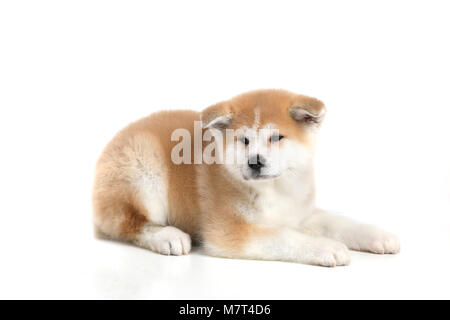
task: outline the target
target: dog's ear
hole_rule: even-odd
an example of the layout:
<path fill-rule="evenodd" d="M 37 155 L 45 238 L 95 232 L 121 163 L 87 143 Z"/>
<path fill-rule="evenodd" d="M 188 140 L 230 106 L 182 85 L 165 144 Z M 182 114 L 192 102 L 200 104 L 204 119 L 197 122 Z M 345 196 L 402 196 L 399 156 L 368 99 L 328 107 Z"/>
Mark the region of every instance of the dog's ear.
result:
<path fill-rule="evenodd" d="M 206 128 L 226 129 L 230 124 L 233 118 L 228 102 L 224 101 L 226 102 L 221 102 L 211 106 L 207 108 L 202 112 L 201 116 L 202 124 L 203 128 L 208 129 Z"/>
<path fill-rule="evenodd" d="M 292 118 L 298 122 L 304 124 L 319 125 L 322 121 L 325 115 L 326 111 L 325 105 L 319 100 L 311 97 L 301 96 L 298 100 L 293 103 L 289 109 L 289 112 Z"/>

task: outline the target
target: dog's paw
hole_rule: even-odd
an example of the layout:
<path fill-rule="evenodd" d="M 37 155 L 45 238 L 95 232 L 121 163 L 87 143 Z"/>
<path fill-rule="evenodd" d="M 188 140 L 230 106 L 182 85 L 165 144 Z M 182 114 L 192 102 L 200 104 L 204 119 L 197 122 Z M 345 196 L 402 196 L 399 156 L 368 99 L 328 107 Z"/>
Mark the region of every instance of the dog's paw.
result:
<path fill-rule="evenodd" d="M 342 243 L 329 239 L 318 239 L 317 243 L 312 250 L 313 254 L 311 259 L 309 262 L 310 264 L 328 267 L 343 266 L 349 265 L 351 260 L 349 251 L 347 247 Z"/>
<path fill-rule="evenodd" d="M 400 250 L 400 242 L 396 235 L 391 234 L 373 226 L 365 226 L 358 232 L 358 236 L 356 240 L 356 245 L 355 249 L 360 251 L 364 251 L 377 254 L 397 254 Z"/>
<path fill-rule="evenodd" d="M 179 229 L 171 226 L 167 226 L 155 232 L 153 231 L 149 235 L 145 237 L 144 243 L 140 244 L 151 249 L 151 250 L 164 255 L 178 255 L 176 256 L 187 254 L 191 251 L 191 240 L 190 236 Z"/>

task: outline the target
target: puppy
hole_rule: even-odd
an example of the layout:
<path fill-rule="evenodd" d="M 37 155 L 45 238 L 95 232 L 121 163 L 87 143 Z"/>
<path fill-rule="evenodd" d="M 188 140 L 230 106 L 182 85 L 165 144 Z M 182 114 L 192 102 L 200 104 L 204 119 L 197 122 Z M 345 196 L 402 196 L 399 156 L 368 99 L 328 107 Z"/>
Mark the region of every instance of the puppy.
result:
<path fill-rule="evenodd" d="M 243 94 L 212 106 L 200 113 L 192 111 L 167 111 L 153 114 L 126 127 L 108 144 L 98 161 L 93 195 L 94 223 L 97 235 L 128 242 L 167 255 L 183 255 L 191 251 L 191 239 L 199 241 L 209 255 L 231 258 L 289 261 L 331 267 L 350 264 L 349 249 L 382 254 L 399 252 L 399 240 L 393 235 L 372 226 L 358 223 L 346 218 L 323 211 L 315 206 L 313 160 L 316 134 L 325 114 L 324 104 L 317 99 L 281 90 L 261 90 Z"/>

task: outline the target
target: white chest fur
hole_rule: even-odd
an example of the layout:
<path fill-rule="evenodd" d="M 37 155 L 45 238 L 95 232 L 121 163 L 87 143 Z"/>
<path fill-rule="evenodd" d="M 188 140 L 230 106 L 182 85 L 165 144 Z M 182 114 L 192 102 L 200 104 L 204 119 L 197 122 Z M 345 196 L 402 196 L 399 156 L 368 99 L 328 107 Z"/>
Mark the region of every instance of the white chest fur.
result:
<path fill-rule="evenodd" d="M 259 182 L 254 189 L 254 194 L 252 195 L 253 203 L 247 207 L 246 215 L 251 222 L 263 225 L 295 227 L 300 226 L 301 222 L 313 212 L 314 206 L 314 189 L 313 180 L 310 174 L 300 176 L 296 174 L 287 176 L 271 181 L 267 181 Z"/>

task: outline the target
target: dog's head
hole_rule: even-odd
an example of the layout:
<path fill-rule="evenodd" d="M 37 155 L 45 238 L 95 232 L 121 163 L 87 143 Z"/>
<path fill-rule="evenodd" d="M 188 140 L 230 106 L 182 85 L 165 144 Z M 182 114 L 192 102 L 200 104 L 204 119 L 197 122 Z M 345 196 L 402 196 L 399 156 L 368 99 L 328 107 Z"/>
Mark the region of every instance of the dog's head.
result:
<path fill-rule="evenodd" d="M 317 99 L 281 90 L 259 90 L 240 95 L 230 100 L 219 103 L 204 110 L 202 114 L 202 121 L 204 129 L 209 131 L 216 141 L 222 140 L 221 145 L 216 151 L 220 152 L 225 168 L 237 178 L 249 181 L 272 179 L 279 177 L 289 171 L 297 171 L 307 167 L 311 164 L 314 149 L 316 132 L 322 121 L 325 113 L 324 103 Z"/>

